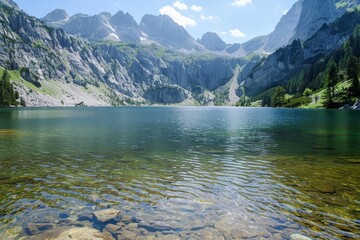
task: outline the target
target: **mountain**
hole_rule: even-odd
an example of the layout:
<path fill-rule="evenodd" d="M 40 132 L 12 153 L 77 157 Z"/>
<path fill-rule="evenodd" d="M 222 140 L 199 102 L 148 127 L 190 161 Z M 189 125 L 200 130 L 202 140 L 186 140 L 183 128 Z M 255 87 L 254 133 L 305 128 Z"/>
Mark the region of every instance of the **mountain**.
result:
<path fill-rule="evenodd" d="M 104 12 L 97 15 L 91 16 L 83 14 L 79 14 L 69 17 L 65 11 L 60 9 L 57 9 L 45 16 L 42 20 L 50 25 L 50 26 L 63 29 L 68 33 L 92 40 L 101 40 L 124 41 L 134 43 L 140 43 L 141 33 L 138 25 L 132 16 L 128 13 L 124 14 L 121 10 L 113 16 L 109 13 Z"/>
<path fill-rule="evenodd" d="M 284 15 L 276 26 L 274 31 L 270 34 L 268 40 L 262 49 L 266 52 L 273 52 L 277 49 L 281 47 L 285 46 L 289 44 L 289 40 L 293 37 L 295 33 L 295 29 L 299 22 L 300 16 L 302 12 L 303 4 L 303 0 L 300 0 L 294 4 L 288 12 Z"/>
<path fill-rule="evenodd" d="M 299 21 L 295 29 L 295 33 L 292 39 L 296 39 L 305 40 L 307 39 L 317 32 L 324 23 L 330 23 L 334 21 L 338 17 L 335 0 L 325 0 L 327 1 L 319 0 L 304 0 L 302 6 L 303 10 L 300 17 Z"/>
<path fill-rule="evenodd" d="M 220 51 L 224 50 L 227 46 L 227 45 L 216 33 L 212 32 L 208 32 L 204 34 L 201 39 L 197 41 L 199 43 L 205 47 L 207 49 L 211 51 Z"/>
<path fill-rule="evenodd" d="M 323 24 L 333 22 L 347 11 L 359 5 L 360 4 L 360 0 L 298 0 L 292 7 L 280 20 L 276 26 L 274 31 L 268 35 L 254 38 L 243 44 L 237 50 L 241 56 L 246 55 L 252 52 L 270 54 L 279 48 L 292 43 L 293 40 L 299 39 L 303 41 L 307 40 L 309 38 L 319 30 Z"/>
<path fill-rule="evenodd" d="M 65 21 L 57 22 L 58 26 L 65 30 L 68 33 L 90 39 L 91 40 L 99 40 L 108 39 L 116 41 L 119 41 L 119 37 L 117 36 L 114 28 L 110 24 L 110 19 L 112 14 L 104 12 L 97 15 L 91 16 L 81 16 L 73 17 Z M 50 22 L 56 26 L 54 22 Z"/>
<path fill-rule="evenodd" d="M 46 22 L 52 23 L 53 22 L 65 21 L 65 20 L 69 19 L 69 17 L 65 10 L 61 9 L 55 9 L 55 10 L 46 15 L 42 20 Z"/>
<path fill-rule="evenodd" d="M 200 48 L 200 47 L 186 30 L 181 26 L 176 23 L 173 19 L 166 15 L 161 15 L 157 16 L 146 14 L 142 19 L 140 25 L 140 30 L 145 34 L 147 38 L 152 40 L 166 47 L 177 49 L 184 49 L 190 51 L 195 50 Z"/>
<path fill-rule="evenodd" d="M 56 10 L 46 15 L 42 20 L 49 24 L 50 26 L 63 29 L 70 34 L 86 38 L 92 41 L 101 40 L 123 41 L 137 44 L 141 42 L 146 44 L 155 43 L 178 50 L 182 49 L 190 51 L 201 48 L 185 29 L 181 26 L 174 22 L 171 18 L 166 15 L 155 16 L 151 15 L 146 15 L 143 17 L 139 26 L 132 16 L 130 14 L 119 11 L 113 16 L 109 13 L 102 13 L 97 15 L 91 16 L 80 14 L 75 15 L 69 18 L 64 10 Z"/>
<path fill-rule="evenodd" d="M 139 27 L 137 23 L 132 16 L 128 13 L 124 14 L 124 12 L 120 11 L 118 11 L 115 15 L 110 18 L 110 23 L 113 27 L 114 28 L 117 35 L 122 41 L 124 41 L 132 43 L 140 43 L 142 34 L 141 33 Z"/>
<path fill-rule="evenodd" d="M 242 66 L 247 62 L 241 59 L 222 57 L 207 54 L 201 55 L 185 54 L 162 47 L 155 44 L 147 45 L 139 45 L 121 42 L 91 42 L 69 35 L 62 29 L 51 28 L 41 21 L 24 13 L 5 6 L 1 6 L 0 15 L 1 30 L 0 53 L 0 66 L 10 70 L 13 75 L 18 75 L 19 79 L 13 79 L 16 89 L 25 100 L 28 106 L 46 106 L 73 105 L 78 102 L 82 102 L 86 105 L 113 105 L 156 102 L 163 103 L 213 104 L 221 94 L 215 92 L 233 79 L 237 66 Z M 106 13 L 99 16 L 103 19 L 111 19 Z M 228 99 L 221 95 L 222 99 Z"/>
<path fill-rule="evenodd" d="M 297 74 L 304 69 L 310 66 L 319 59 L 330 54 L 342 46 L 344 42 L 348 40 L 355 27 L 360 24 L 360 12 L 356 11 L 346 13 L 330 25 L 323 25 L 316 33 L 303 43 L 296 39 L 292 44 L 278 50 L 267 58 L 263 60 L 254 67 L 250 73 L 241 75 L 240 78 L 242 85 L 245 89 L 248 96 L 254 96 L 270 88 L 281 85 L 285 85 L 290 80 L 292 76 Z"/>
<path fill-rule="evenodd" d="M 309 38 L 319 30 L 323 24 L 328 24 L 333 22 L 351 8 L 355 7 L 360 4 L 360 0 L 307 0 L 303 0 L 301 14 L 297 25 L 295 29 L 295 35 L 289 40 L 291 41 L 296 39 L 305 40 Z"/>

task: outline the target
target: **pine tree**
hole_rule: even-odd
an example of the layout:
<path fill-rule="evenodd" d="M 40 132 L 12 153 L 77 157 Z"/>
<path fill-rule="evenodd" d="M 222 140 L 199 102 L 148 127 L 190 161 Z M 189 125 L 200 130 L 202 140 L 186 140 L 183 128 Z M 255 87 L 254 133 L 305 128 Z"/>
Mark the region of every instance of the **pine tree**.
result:
<path fill-rule="evenodd" d="M 266 93 L 263 97 L 261 105 L 263 107 L 270 107 L 271 105 L 271 97 Z"/>
<path fill-rule="evenodd" d="M 347 70 L 347 74 L 349 79 L 352 80 L 352 86 L 354 90 L 354 92 L 356 96 L 360 96 L 360 89 L 358 76 L 359 70 L 359 64 L 358 59 L 354 56 L 353 55 L 349 57 L 348 61 Z"/>
<path fill-rule="evenodd" d="M 0 107 L 18 106 L 17 98 L 18 100 L 19 96 L 18 92 L 14 91 L 14 87 L 12 83 L 10 81 L 10 76 L 7 70 L 5 70 L 0 80 Z"/>
<path fill-rule="evenodd" d="M 280 107 L 282 104 L 285 98 L 285 92 L 286 92 L 284 88 L 280 86 L 278 86 L 275 90 L 275 91 L 272 97 L 272 106 L 275 107 Z"/>

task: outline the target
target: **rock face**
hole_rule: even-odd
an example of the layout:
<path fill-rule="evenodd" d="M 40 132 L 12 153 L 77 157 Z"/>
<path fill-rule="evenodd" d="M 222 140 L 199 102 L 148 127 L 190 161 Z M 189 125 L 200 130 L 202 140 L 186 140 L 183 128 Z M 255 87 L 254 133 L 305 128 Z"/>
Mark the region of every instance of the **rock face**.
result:
<path fill-rule="evenodd" d="M 46 22 L 56 22 L 60 21 L 67 20 L 69 17 L 65 10 L 61 9 L 55 9 L 55 10 L 45 16 L 42 20 Z"/>
<path fill-rule="evenodd" d="M 190 51 L 199 47 L 194 40 L 190 35 L 184 28 L 173 21 L 169 16 L 165 15 L 156 16 L 152 15 L 145 15 L 142 19 L 140 25 L 140 30 L 145 33 L 148 38 L 155 41 L 164 46 L 169 47 L 176 49 L 184 49 Z"/>
<path fill-rule="evenodd" d="M 206 32 L 198 42 L 207 48 L 208 50 L 213 51 L 221 51 L 225 49 L 227 45 L 226 44 L 216 33 L 212 32 Z"/>
<path fill-rule="evenodd" d="M 302 8 L 303 0 L 299 0 L 301 1 L 296 2 L 288 12 L 282 17 L 280 21 L 275 28 L 275 29 L 269 36 L 269 37 L 268 41 L 263 49 L 267 52 L 273 52 L 279 48 L 288 45 L 290 40 L 294 35 L 295 33 L 295 29 L 299 22 L 300 16 L 302 12 Z"/>
<path fill-rule="evenodd" d="M 334 21 L 347 11 L 348 9 L 360 4 L 360 0 L 329 0 L 325 1 L 321 0 L 303 0 L 301 13 L 298 24 L 295 29 L 295 34 L 289 41 L 296 39 L 306 40 L 316 33 L 324 24 L 328 24 Z"/>
<path fill-rule="evenodd" d="M 171 104 L 183 102 L 187 97 L 186 93 L 180 88 L 174 87 L 160 87 L 162 88 L 151 89 L 146 92 L 145 91 L 144 97 L 147 101 L 155 103 L 171 103 Z"/>
<path fill-rule="evenodd" d="M 329 0 L 325 1 L 321 0 L 303 0 L 302 6 L 302 10 L 299 21 L 296 27 L 294 37 L 293 35 L 292 39 L 297 39 L 306 40 L 318 31 L 324 23 L 330 23 L 334 21 L 338 17 L 335 2 L 335 0 Z"/>

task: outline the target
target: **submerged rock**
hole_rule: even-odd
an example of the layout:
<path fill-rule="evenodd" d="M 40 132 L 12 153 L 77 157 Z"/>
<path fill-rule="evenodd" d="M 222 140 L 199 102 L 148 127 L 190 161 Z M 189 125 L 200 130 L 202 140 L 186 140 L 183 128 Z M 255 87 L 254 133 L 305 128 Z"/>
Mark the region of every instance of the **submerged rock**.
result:
<path fill-rule="evenodd" d="M 298 234 L 293 234 L 289 237 L 291 237 L 291 240 L 311 240 L 311 238 Z"/>
<path fill-rule="evenodd" d="M 105 230 L 109 232 L 113 235 L 116 235 L 120 233 L 121 231 L 121 227 L 119 225 L 111 224 L 107 224 L 104 229 Z"/>
<path fill-rule="evenodd" d="M 46 239 L 57 240 L 85 240 L 89 239 L 94 240 L 103 240 L 104 238 L 104 234 L 95 229 L 87 227 L 75 228 L 64 227 L 60 227 L 34 236 L 29 237 L 28 240 L 42 240 Z"/>
<path fill-rule="evenodd" d="M 336 191 L 335 187 L 331 184 L 327 183 L 312 183 L 311 186 L 312 188 L 321 193 L 326 194 L 334 194 Z"/>
<path fill-rule="evenodd" d="M 98 221 L 102 222 L 106 222 L 111 220 L 118 216 L 119 212 L 118 210 L 114 209 L 104 209 L 106 210 L 102 210 L 94 212 L 94 215 Z"/>

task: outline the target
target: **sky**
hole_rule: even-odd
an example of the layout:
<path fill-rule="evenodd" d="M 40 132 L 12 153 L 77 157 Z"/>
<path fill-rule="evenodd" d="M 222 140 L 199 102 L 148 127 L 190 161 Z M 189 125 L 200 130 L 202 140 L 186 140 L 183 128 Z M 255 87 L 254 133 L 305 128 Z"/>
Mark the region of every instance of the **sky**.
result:
<path fill-rule="evenodd" d="M 284 14 L 286 13 L 297 0 L 51 0 L 47 1 L 41 0 L 14 0 L 24 11 L 33 16 L 40 18 L 55 9 L 64 9 L 70 16 L 79 13 L 83 13 L 93 15 L 103 12 L 109 12 L 113 15 L 120 10 L 130 13 L 139 24 L 142 17 L 146 14 L 158 15 L 163 14 L 169 15 L 174 21 L 181 25 L 196 39 L 200 38 L 205 32 L 215 32 L 227 43 L 243 43 L 257 36 L 266 35 L 273 31 L 276 25 Z"/>

